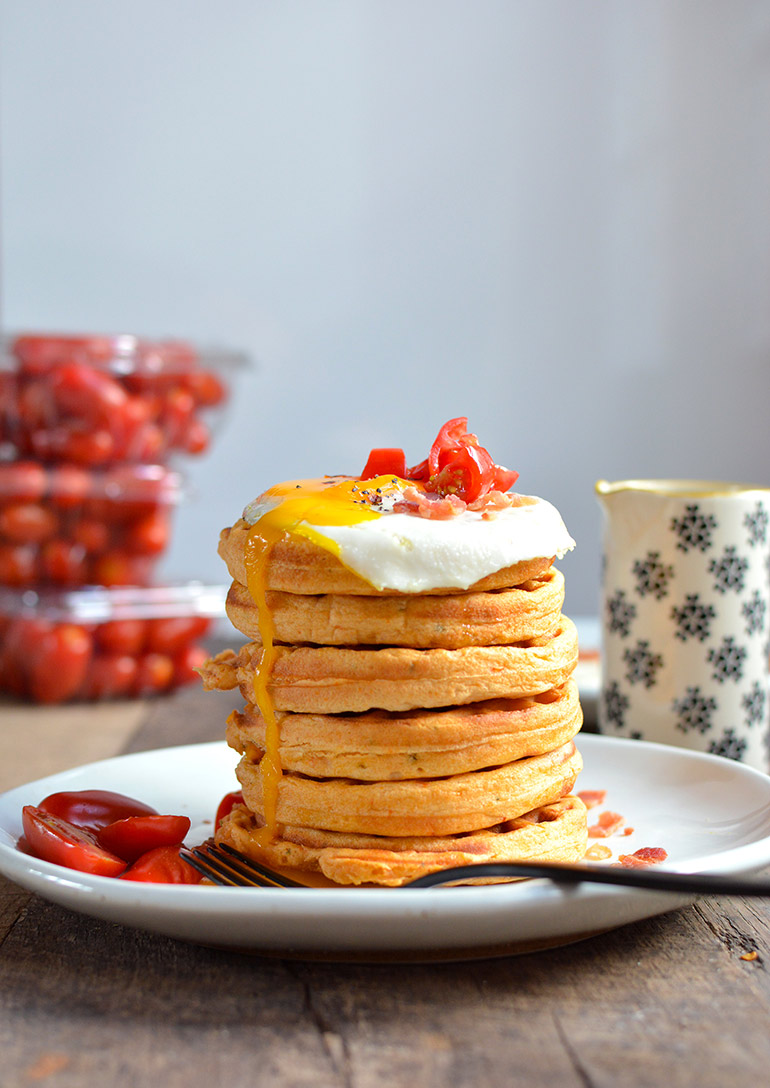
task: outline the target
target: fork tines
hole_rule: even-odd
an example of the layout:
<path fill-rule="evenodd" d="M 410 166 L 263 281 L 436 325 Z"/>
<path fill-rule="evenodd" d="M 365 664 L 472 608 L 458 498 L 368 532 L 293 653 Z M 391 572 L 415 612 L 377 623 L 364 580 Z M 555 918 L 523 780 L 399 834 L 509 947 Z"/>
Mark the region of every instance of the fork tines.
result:
<path fill-rule="evenodd" d="M 300 883 L 267 868 L 224 843 L 218 844 L 211 839 L 198 847 L 186 849 L 182 852 L 183 859 L 200 873 L 217 884 L 224 886 L 253 887 L 303 887 Z"/>

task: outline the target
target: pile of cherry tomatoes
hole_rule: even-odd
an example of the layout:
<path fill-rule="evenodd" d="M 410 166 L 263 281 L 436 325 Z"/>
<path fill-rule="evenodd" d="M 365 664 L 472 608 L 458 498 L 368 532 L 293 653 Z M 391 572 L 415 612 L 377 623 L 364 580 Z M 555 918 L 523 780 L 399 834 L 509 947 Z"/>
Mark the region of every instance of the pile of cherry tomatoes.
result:
<path fill-rule="evenodd" d="M 18 336 L 9 346 L 15 369 L 0 371 L 0 444 L 10 445 L 18 456 L 95 467 L 124 462 L 163 463 L 171 453 L 200 454 L 208 448 L 210 438 L 209 426 L 203 417 L 208 410 L 224 404 L 228 389 L 215 371 L 201 365 L 197 352 L 189 344 L 174 342 L 151 342 L 128 336 Z"/>
<path fill-rule="evenodd" d="M 51 705 L 73 700 L 91 700 L 138 697 L 163 693 L 198 679 L 196 670 L 206 660 L 207 652 L 199 642 L 209 630 L 211 620 L 204 616 L 185 616 L 150 619 L 123 619 L 94 624 L 51 620 L 43 616 L 0 616 L 0 688 L 17 697 Z"/>
<path fill-rule="evenodd" d="M 0 584 L 21 587 L 40 583 L 72 587 L 80 585 L 146 585 L 169 541 L 173 508 L 181 494 L 179 475 L 162 466 L 121 465 L 102 470 L 92 470 L 69 463 L 46 465 L 28 459 L 0 463 Z"/>

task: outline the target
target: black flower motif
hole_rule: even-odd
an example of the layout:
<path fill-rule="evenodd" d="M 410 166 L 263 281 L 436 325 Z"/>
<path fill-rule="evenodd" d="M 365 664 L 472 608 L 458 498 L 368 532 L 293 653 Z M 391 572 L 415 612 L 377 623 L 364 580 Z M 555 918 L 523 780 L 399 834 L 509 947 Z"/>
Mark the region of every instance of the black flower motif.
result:
<path fill-rule="evenodd" d="M 748 693 L 742 697 L 742 704 L 746 712 L 746 726 L 752 726 L 757 725 L 763 720 L 767 698 L 767 689 L 757 681 L 755 681 Z"/>
<path fill-rule="evenodd" d="M 726 547 L 724 554 L 718 559 L 713 559 L 709 564 L 709 572 L 715 575 L 714 588 L 724 595 L 729 589 L 739 592 L 743 589 L 745 575 L 749 565 L 748 560 L 737 555 L 735 545 Z"/>
<path fill-rule="evenodd" d="M 767 602 L 760 593 L 759 590 L 755 590 L 751 597 L 742 605 L 742 613 L 746 620 L 746 633 L 750 635 L 763 632 L 765 628 L 767 606 Z"/>
<path fill-rule="evenodd" d="M 671 617 L 678 626 L 674 636 L 684 642 L 691 638 L 704 642 L 709 636 L 711 622 L 716 616 L 716 611 L 711 604 L 701 603 L 699 594 L 686 595 L 684 606 L 680 608 L 673 606 L 671 612 Z"/>
<path fill-rule="evenodd" d="M 678 537 L 677 548 L 685 552 L 695 549 L 705 552 L 712 545 L 712 532 L 717 526 L 717 520 L 713 515 L 702 513 L 698 504 L 690 504 L 685 506 L 685 514 L 680 518 L 673 518 L 671 522 L 671 529 Z"/>
<path fill-rule="evenodd" d="M 747 654 L 746 648 L 737 644 L 731 635 L 723 639 L 719 647 L 712 648 L 709 652 L 707 659 L 714 667 L 712 674 L 712 678 L 721 684 L 730 679 L 736 682 L 742 678 L 743 672 L 743 664 Z"/>
<path fill-rule="evenodd" d="M 606 605 L 608 621 L 608 630 L 625 638 L 629 634 L 630 626 L 636 615 L 636 607 L 632 602 L 627 600 L 624 590 L 618 589 L 614 595 L 607 599 Z"/>
<path fill-rule="evenodd" d="M 625 720 L 625 713 L 629 706 L 629 698 L 620 689 L 617 681 L 612 681 L 605 688 L 603 693 L 604 709 L 606 721 L 619 729 L 623 728 Z"/>
<path fill-rule="evenodd" d="M 743 738 L 737 736 L 734 729 L 728 727 L 720 739 L 713 741 L 709 747 L 709 752 L 717 755 L 736 760 L 741 760 L 747 746 L 747 741 Z"/>
<path fill-rule="evenodd" d="M 636 560 L 633 565 L 632 570 L 637 579 L 636 592 L 643 597 L 650 595 L 659 600 L 667 596 L 669 589 L 669 583 L 674 574 L 673 566 L 662 562 L 658 551 L 649 551 L 644 560 Z"/>
<path fill-rule="evenodd" d="M 630 684 L 642 683 L 646 688 L 653 687 L 657 681 L 657 674 L 663 663 L 662 655 L 651 652 L 648 640 L 638 640 L 634 649 L 629 648 L 624 651 L 623 658 L 628 667 L 626 677 Z"/>
<path fill-rule="evenodd" d="M 702 694 L 699 686 L 687 687 L 684 698 L 674 700 L 672 705 L 677 718 L 677 728 L 685 733 L 696 731 L 704 735 L 712 726 L 712 716 L 717 707 L 717 702 L 713 697 Z"/>
<path fill-rule="evenodd" d="M 758 501 L 756 506 L 753 511 L 747 513 L 744 519 L 744 525 L 748 531 L 748 542 L 753 547 L 767 542 L 768 536 L 768 527 L 770 523 L 770 516 L 767 510 L 761 501 Z"/>

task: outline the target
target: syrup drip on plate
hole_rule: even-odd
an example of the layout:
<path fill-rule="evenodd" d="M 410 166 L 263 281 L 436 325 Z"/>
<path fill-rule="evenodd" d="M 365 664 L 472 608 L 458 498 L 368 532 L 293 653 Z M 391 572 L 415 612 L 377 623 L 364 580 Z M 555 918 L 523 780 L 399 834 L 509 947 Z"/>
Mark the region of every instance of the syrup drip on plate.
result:
<path fill-rule="evenodd" d="M 300 535 L 339 557 L 339 546 L 317 530 L 316 526 L 351 525 L 380 517 L 378 497 L 407 486 L 406 482 L 387 475 L 363 483 L 358 480 L 345 477 L 327 477 L 322 479 L 282 483 L 268 490 L 262 498 L 273 505 L 262 513 L 249 532 L 244 555 L 249 592 L 257 607 L 262 652 L 254 679 L 254 700 L 265 722 L 265 749 L 260 765 L 262 780 L 264 827 L 254 835 L 257 844 L 266 845 L 275 839 L 278 829 L 277 811 L 282 771 L 280 759 L 280 736 L 270 684 L 278 650 L 275 644 L 275 629 L 267 598 L 267 567 L 272 549 L 285 533 Z"/>

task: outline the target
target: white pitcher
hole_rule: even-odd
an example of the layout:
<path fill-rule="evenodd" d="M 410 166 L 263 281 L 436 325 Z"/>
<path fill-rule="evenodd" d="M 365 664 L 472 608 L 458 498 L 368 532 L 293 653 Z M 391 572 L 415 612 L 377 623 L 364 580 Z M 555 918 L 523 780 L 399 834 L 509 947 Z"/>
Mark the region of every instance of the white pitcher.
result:
<path fill-rule="evenodd" d="M 600 732 L 672 744 L 732 757 L 766 772 L 770 769 L 770 697 L 768 690 L 770 647 L 770 488 L 728 483 L 685 480 L 637 480 L 610 482 L 601 480 L 595 486 L 604 514 L 604 547 L 601 613 L 602 637 L 602 688 L 597 715 Z"/>

